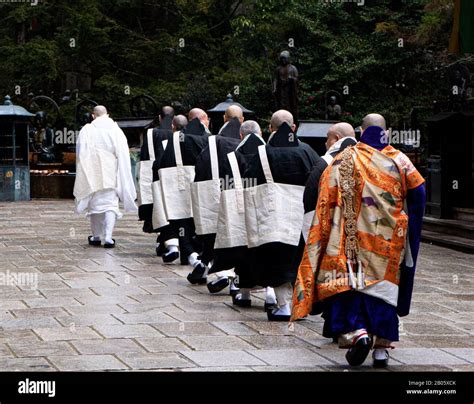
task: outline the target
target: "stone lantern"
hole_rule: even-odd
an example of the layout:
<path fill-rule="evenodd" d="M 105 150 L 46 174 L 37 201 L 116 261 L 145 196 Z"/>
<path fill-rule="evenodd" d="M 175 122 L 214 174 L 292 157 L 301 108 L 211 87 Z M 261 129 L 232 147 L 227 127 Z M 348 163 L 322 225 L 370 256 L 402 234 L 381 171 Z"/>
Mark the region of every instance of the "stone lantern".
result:
<path fill-rule="evenodd" d="M 29 128 L 30 118 L 34 116 L 24 108 L 13 104 L 10 97 L 6 96 L 4 100 L 4 104 L 0 106 L 0 201 L 25 201 L 30 200 L 30 182 L 29 159 Z"/>

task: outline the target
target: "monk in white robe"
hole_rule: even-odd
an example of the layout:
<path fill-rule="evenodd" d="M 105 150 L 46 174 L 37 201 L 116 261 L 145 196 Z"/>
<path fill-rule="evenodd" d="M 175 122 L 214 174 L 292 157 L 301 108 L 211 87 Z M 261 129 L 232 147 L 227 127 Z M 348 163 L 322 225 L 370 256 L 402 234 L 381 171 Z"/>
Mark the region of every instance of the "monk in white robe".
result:
<path fill-rule="evenodd" d="M 125 212 L 137 212 L 137 207 L 135 203 L 136 196 L 136 189 L 131 170 L 130 154 L 126 137 L 115 121 L 109 118 L 105 106 L 95 106 L 93 113 L 93 121 L 82 128 L 78 137 L 76 149 L 77 166 L 74 193 L 76 201 L 76 211 L 80 214 L 85 213 L 87 217 L 90 217 L 92 233 L 88 240 L 90 245 L 100 246 L 104 239 L 104 247 L 112 249 L 115 245 L 115 241 L 112 237 L 116 219 L 122 217 L 119 207 L 119 200 L 123 203 Z"/>

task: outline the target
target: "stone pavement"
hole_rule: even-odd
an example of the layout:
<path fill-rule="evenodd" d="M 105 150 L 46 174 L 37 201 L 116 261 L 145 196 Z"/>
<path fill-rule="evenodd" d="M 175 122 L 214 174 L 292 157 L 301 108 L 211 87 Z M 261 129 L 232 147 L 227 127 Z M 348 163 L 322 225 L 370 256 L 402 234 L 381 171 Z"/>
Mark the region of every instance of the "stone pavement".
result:
<path fill-rule="evenodd" d="M 262 293 L 255 294 L 252 309 L 233 308 L 229 294 L 210 295 L 205 286 L 192 286 L 184 279 L 190 268 L 176 264 L 164 265 L 154 254 L 154 236 L 141 233 L 141 224 L 131 215 L 118 222 L 114 237 L 118 240 L 115 250 L 89 247 L 86 240 L 90 233 L 87 221 L 73 213 L 73 201 L 35 201 L 26 203 L 0 203 L 0 371 L 109 370 L 178 370 L 182 371 L 231 370 L 259 371 L 284 370 L 338 371 L 347 369 L 343 351 L 321 336 L 322 322 L 318 317 L 296 323 L 292 330 L 287 324 L 269 323 L 263 310 Z M 387 371 L 425 370 L 474 370 L 473 312 L 474 306 L 474 276 L 472 256 L 439 247 L 422 244 L 411 316 L 401 319 L 401 340 L 392 352 L 391 365 Z M 359 371 L 372 370 L 369 358 Z"/>

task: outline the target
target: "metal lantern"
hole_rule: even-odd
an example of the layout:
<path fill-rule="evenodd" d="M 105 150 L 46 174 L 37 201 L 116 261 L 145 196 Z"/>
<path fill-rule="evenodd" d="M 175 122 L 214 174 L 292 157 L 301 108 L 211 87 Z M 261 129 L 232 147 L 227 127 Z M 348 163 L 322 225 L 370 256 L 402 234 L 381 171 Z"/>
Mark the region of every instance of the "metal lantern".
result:
<path fill-rule="evenodd" d="M 218 133 L 219 129 L 223 126 L 223 116 L 227 108 L 231 105 L 235 105 L 239 106 L 242 110 L 245 118 L 248 118 L 249 116 L 254 114 L 254 112 L 246 108 L 239 103 L 234 101 L 232 96 L 229 92 L 225 101 L 218 104 L 213 108 L 208 110 L 207 112 L 211 118 L 211 122 L 210 129 L 212 133 Z"/>
<path fill-rule="evenodd" d="M 29 146 L 29 124 L 30 118 L 34 116 L 24 108 L 13 104 L 9 95 L 4 98 L 4 104 L 0 106 L 0 201 L 25 201 L 30 199 Z"/>

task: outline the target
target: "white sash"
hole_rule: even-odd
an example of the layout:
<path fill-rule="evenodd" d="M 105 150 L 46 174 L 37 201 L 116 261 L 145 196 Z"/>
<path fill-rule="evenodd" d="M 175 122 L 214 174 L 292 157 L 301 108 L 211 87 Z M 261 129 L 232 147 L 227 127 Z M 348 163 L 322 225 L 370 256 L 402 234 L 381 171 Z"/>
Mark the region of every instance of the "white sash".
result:
<path fill-rule="evenodd" d="M 217 221 L 221 189 L 221 185 L 219 175 L 218 157 L 217 150 L 216 136 L 209 136 L 209 146 L 211 170 L 211 179 L 206 181 L 194 182 L 191 184 L 191 188 L 193 207 L 193 212 L 196 231 L 196 234 L 200 235 L 216 233 L 217 229 Z"/>
<path fill-rule="evenodd" d="M 250 248 L 273 242 L 279 242 L 290 245 L 297 246 L 300 240 L 303 225 L 304 211 L 303 198 L 304 186 L 275 183 L 271 171 L 266 151 L 266 145 L 261 145 L 258 149 L 260 159 L 266 181 L 266 183 L 247 189 L 244 195 L 245 201 L 245 214 L 247 230 L 248 245 Z"/>
<path fill-rule="evenodd" d="M 153 163 L 155 159 L 155 154 L 153 140 L 153 129 L 151 128 L 147 130 L 147 143 L 149 156 L 149 160 L 139 161 L 139 174 L 138 201 L 139 205 L 151 204 L 153 203 L 152 186 L 152 179 L 153 175 L 152 170 Z"/>
<path fill-rule="evenodd" d="M 184 166 L 183 163 L 180 145 L 181 132 L 173 132 L 173 143 L 176 163 L 176 167 L 163 168 L 159 170 L 159 174 L 164 207 L 167 220 L 173 220 L 184 219 L 193 217 L 191 194 L 191 184 L 194 180 L 195 172 L 194 166 Z"/>
<path fill-rule="evenodd" d="M 221 192 L 217 226 L 217 231 L 215 243 L 215 248 L 219 249 L 243 246 L 247 246 L 247 234 L 245 218 L 245 212 L 244 191 L 236 154 L 232 152 L 227 155 L 231 167 L 234 184 L 234 188 L 224 190 Z"/>
<path fill-rule="evenodd" d="M 161 184 L 159 179 L 152 183 L 153 203 L 153 208 L 152 221 L 154 229 L 158 229 L 165 226 L 169 224 L 164 206 Z M 167 139 L 162 141 L 163 150 L 165 150 L 168 143 Z"/>

